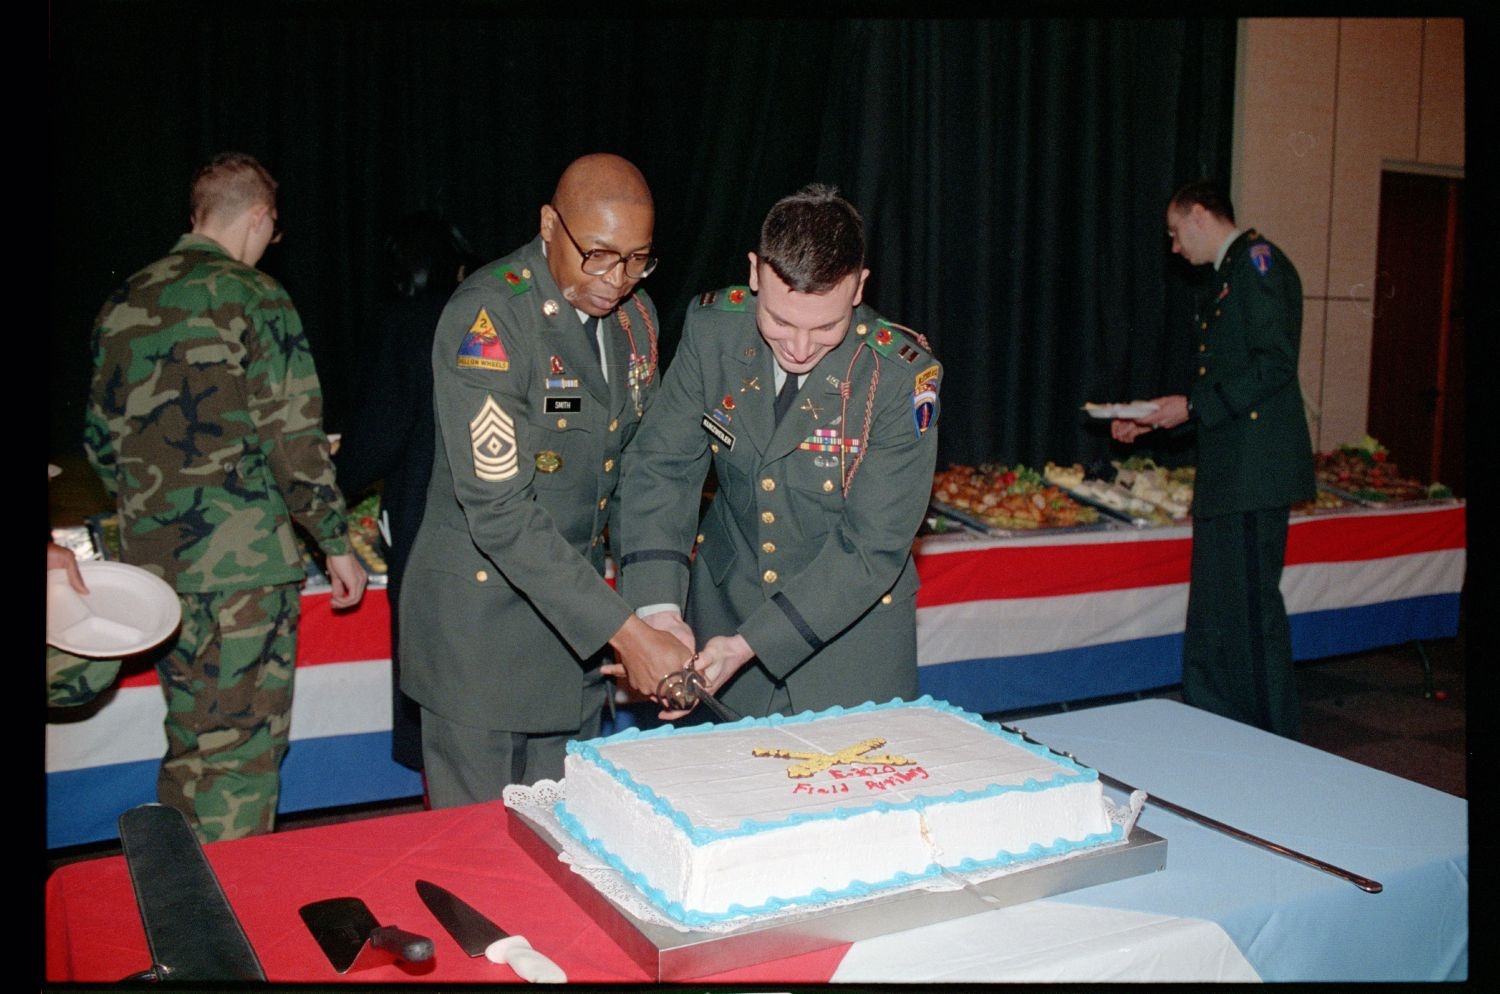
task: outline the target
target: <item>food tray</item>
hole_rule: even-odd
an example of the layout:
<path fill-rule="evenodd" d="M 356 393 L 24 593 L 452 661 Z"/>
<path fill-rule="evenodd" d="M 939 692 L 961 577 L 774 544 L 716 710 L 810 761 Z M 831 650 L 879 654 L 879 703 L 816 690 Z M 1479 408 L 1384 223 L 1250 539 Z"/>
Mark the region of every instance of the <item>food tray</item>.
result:
<path fill-rule="evenodd" d="M 1407 508 L 1458 504 L 1460 499 L 1451 496 L 1443 497 L 1427 497 L 1411 499 L 1393 499 L 1379 500 L 1360 496 L 1328 484 L 1318 480 L 1316 488 L 1339 497 L 1355 507 L 1378 508 Z M 1319 513 L 1328 513 L 1326 509 Z M 1336 511 L 1345 509 L 1331 509 Z"/>
<path fill-rule="evenodd" d="M 508 808 L 510 835 L 591 918 L 599 923 L 650 976 L 661 982 L 682 981 L 963 917 L 1165 869 L 1167 840 L 1136 825 L 1124 843 L 1076 853 L 1066 858 L 1011 872 L 961 889 L 900 891 L 849 904 L 784 915 L 729 931 L 682 930 L 643 920 L 625 909 L 558 858 L 564 843 L 547 827 L 517 808 Z"/>
<path fill-rule="evenodd" d="M 970 513 L 952 507 L 933 498 L 929 506 L 935 512 L 982 534 L 994 537 L 1016 537 L 1096 532 L 1116 528 L 1121 520 L 1118 515 L 1103 517 L 1092 523 L 1061 527 L 1007 528 L 990 525 Z M 1069 498 L 1078 499 L 1071 494 Z M 1098 508 L 1096 504 L 1089 505 Z"/>
<path fill-rule="evenodd" d="M 1112 519 L 1139 529 L 1191 524 L 1191 518 L 1185 518 L 1179 521 L 1160 522 L 1134 514 L 1125 509 L 1117 509 L 1091 496 L 1075 491 L 1070 487 L 1061 488 L 1073 499 L 1081 503 L 1095 508 Z"/>
<path fill-rule="evenodd" d="M 1344 502 L 1338 506 L 1320 507 L 1311 502 L 1301 502 L 1312 506 L 1293 505 L 1290 516 L 1299 518 L 1343 514 L 1360 510 L 1365 506 L 1348 494 L 1319 482 L 1316 487 L 1318 492 L 1329 494 Z"/>

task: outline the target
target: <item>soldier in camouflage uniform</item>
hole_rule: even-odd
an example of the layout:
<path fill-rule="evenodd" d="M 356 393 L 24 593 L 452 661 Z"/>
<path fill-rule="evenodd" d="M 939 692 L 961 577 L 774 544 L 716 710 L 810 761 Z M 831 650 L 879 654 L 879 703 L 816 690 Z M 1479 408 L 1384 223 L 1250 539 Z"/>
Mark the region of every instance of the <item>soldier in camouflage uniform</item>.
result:
<path fill-rule="evenodd" d="M 118 507 L 122 559 L 161 576 L 178 591 L 183 617 L 180 633 L 158 656 L 157 669 L 167 703 L 167 750 L 158 779 L 159 800 L 183 811 L 206 842 L 272 831 L 279 793 L 279 768 L 287 748 L 303 566 L 292 527 L 295 520 L 326 554 L 334 607 L 354 606 L 362 597 L 367 576 L 348 546 L 345 512 L 321 423 L 321 390 L 299 317 L 283 287 L 253 266 L 278 237 L 275 180 L 250 156 L 226 152 L 198 171 L 191 193 L 192 228 L 165 257 L 130 277 L 102 308 L 93 333 L 94 374 L 85 430 L 86 453 Z"/>
<path fill-rule="evenodd" d="M 46 661 L 47 700 L 49 707 L 72 707 L 90 703 L 117 678 L 122 663 L 122 659 L 103 659 L 82 657 L 48 645 Z"/>

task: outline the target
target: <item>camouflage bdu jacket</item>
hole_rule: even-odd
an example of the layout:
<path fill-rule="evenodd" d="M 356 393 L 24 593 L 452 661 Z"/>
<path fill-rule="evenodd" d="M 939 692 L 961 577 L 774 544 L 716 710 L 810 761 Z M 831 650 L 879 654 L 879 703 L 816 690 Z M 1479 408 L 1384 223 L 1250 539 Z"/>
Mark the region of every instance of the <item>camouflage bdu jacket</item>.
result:
<path fill-rule="evenodd" d="M 211 238 L 183 235 L 169 255 L 131 276 L 101 309 L 93 334 L 94 374 L 85 428 L 86 454 L 119 508 L 122 559 L 155 572 L 181 592 L 211 592 L 300 581 L 305 575 L 291 523 L 294 518 L 328 555 L 348 552 L 346 514 L 321 424 L 321 390 L 299 317 L 287 293 L 275 279 L 235 260 Z"/>

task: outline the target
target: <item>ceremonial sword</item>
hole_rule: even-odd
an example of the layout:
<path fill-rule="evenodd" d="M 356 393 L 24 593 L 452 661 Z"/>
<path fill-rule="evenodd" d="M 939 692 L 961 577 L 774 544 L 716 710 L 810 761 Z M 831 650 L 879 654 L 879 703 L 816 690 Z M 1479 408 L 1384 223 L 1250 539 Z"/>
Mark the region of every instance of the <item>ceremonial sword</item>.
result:
<path fill-rule="evenodd" d="M 656 689 L 656 698 L 681 710 L 690 710 L 698 703 L 704 704 L 720 722 L 735 722 L 743 717 L 718 701 L 716 697 L 708 691 L 702 673 L 695 668 L 700 654 L 695 653 L 684 669 L 667 675 L 660 680 Z"/>
<path fill-rule="evenodd" d="M 1147 802 L 1228 836 L 1302 863 L 1345 880 L 1369 893 L 1379 893 L 1384 889 L 1381 883 L 1233 826 L 1143 790 Z M 1021 729 L 1002 725 L 1005 730 L 1021 736 L 1025 740 L 1082 765 L 1088 766 L 1070 752 L 1061 752 L 1034 739 Z M 1091 766 L 1104 784 L 1130 794 L 1138 789 Z"/>

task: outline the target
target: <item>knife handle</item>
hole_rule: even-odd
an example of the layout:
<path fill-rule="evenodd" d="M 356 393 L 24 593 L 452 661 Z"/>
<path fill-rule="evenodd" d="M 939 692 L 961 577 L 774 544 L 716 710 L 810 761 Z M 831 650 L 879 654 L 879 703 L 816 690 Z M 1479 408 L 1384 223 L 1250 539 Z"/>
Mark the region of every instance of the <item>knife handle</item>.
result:
<path fill-rule="evenodd" d="M 430 938 L 392 926 L 380 926 L 370 932 L 370 944 L 376 948 L 392 952 L 400 959 L 410 962 L 423 962 L 432 958 L 434 951 L 434 943 Z"/>
<path fill-rule="evenodd" d="M 566 976 L 563 970 L 543 954 L 534 950 L 523 936 L 513 935 L 495 941 L 485 949 L 485 955 L 491 962 L 507 964 L 525 981 L 540 983 L 566 983 Z"/>

